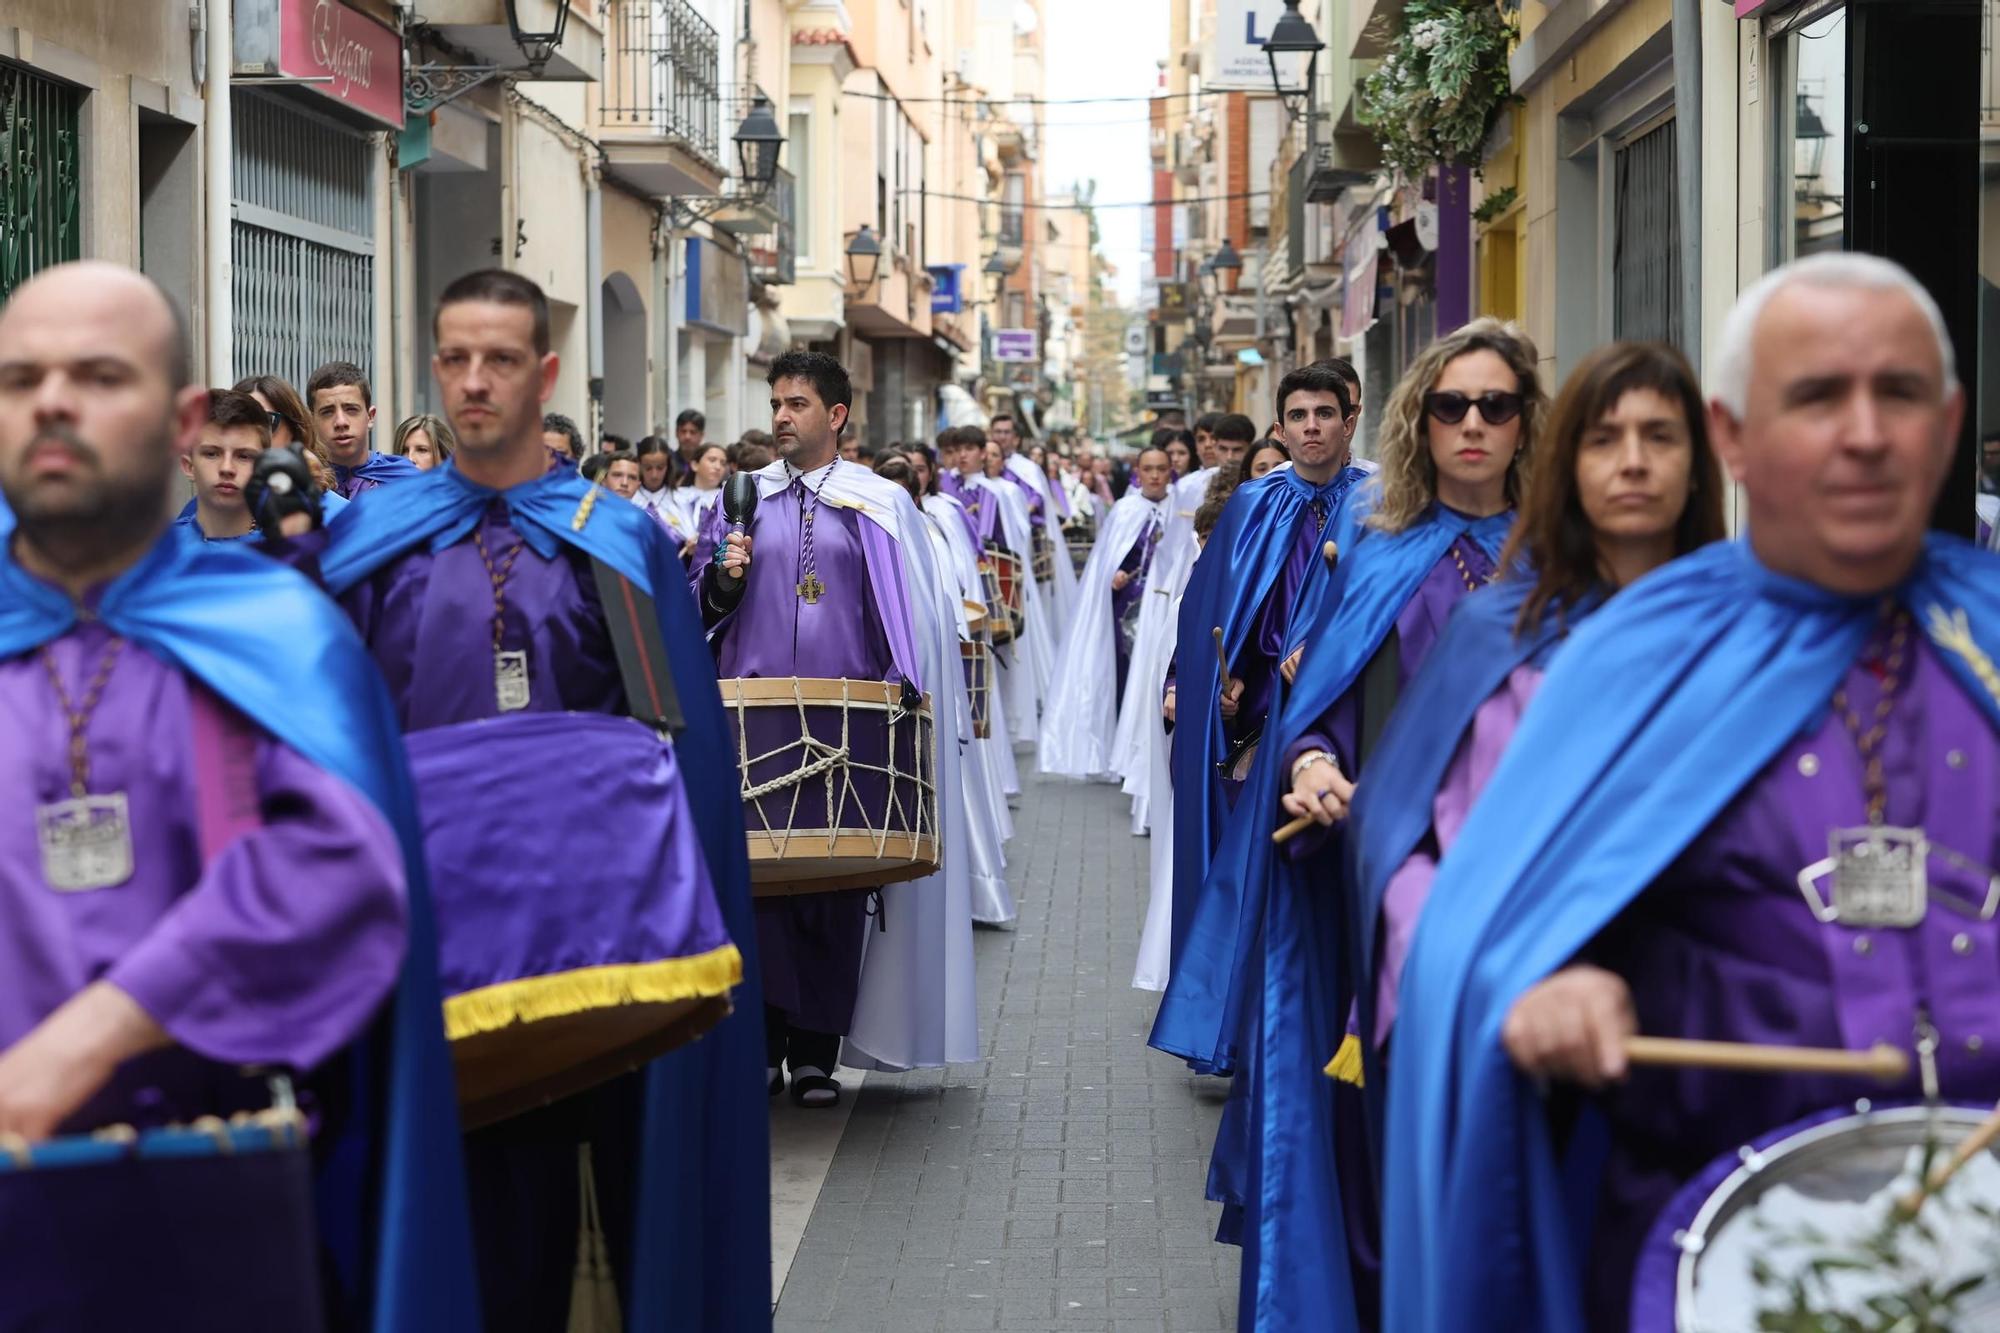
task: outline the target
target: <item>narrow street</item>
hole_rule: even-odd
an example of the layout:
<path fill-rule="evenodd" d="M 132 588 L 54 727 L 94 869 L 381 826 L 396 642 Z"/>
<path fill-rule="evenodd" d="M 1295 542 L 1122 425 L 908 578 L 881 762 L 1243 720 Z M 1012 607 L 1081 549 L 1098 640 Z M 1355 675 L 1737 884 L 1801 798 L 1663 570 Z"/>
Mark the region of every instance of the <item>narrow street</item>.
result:
<path fill-rule="evenodd" d="M 801 1119 L 822 1114 L 774 1105 L 774 1175 L 784 1179 L 824 1171 L 794 1261 L 774 1272 L 778 1329 L 865 1333 L 943 1329 L 1220 1330 L 1233 1327 L 1237 1252 L 1212 1241 L 1216 1208 L 1203 1198 L 1206 1168 L 1225 1089 L 1144 1045 L 1157 997 L 1129 986 L 1146 896 L 1146 840 L 1130 836 L 1126 800 L 1112 787 L 1032 778 L 1023 755 L 1023 789 L 1008 873 L 1021 910 L 1014 929 L 977 932 L 983 1062 L 898 1076 L 870 1075 L 861 1087 L 829 1165 Z M 780 1189 L 778 1230 L 788 1225 Z"/>

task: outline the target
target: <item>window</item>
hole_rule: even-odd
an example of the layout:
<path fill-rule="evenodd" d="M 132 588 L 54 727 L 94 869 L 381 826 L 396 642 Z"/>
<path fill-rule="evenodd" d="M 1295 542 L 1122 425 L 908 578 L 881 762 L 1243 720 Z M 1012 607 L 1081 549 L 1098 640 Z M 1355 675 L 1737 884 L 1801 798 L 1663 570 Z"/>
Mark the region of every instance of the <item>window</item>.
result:
<path fill-rule="evenodd" d="M 787 139 L 784 149 L 794 180 L 794 216 L 804 223 L 796 229 L 799 263 L 810 266 L 812 262 L 814 228 L 812 206 L 813 201 L 811 119 L 807 112 L 795 106 L 789 113 Z"/>
<path fill-rule="evenodd" d="M 1613 333 L 1620 338 L 1656 340 L 1679 346 L 1682 334 L 1682 282 L 1675 122 L 1670 116 L 1629 139 L 1614 152 Z"/>
<path fill-rule="evenodd" d="M 1785 95 L 1774 109 L 1777 119 L 1774 161 L 1790 165 L 1773 172 L 1776 194 L 1771 214 L 1778 231 L 1773 250 L 1782 261 L 1844 247 L 1847 140 L 1846 60 L 1848 47 L 1845 9 L 1836 9 L 1800 26 L 1773 44 L 1774 86 Z"/>
<path fill-rule="evenodd" d="M 39 270 L 80 257 L 80 95 L 73 89 L 16 66 L 0 64 L 0 142 L 8 158 L 37 165 L 39 170 L 10 171 L 0 162 L 0 301 Z"/>

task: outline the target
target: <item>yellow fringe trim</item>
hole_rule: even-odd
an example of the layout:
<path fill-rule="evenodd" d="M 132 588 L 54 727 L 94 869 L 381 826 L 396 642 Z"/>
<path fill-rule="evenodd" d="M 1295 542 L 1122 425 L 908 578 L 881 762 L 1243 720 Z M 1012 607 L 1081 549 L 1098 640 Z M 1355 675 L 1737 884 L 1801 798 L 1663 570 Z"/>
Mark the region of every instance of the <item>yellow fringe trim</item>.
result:
<path fill-rule="evenodd" d="M 1345 1036 L 1335 1055 L 1324 1068 L 1323 1073 L 1337 1080 L 1358 1087 L 1365 1086 L 1361 1045 L 1357 1036 L 1350 1033 Z"/>
<path fill-rule="evenodd" d="M 724 995 L 742 980 L 742 958 L 735 944 L 727 944 L 704 954 L 640 964 L 598 966 L 498 983 L 446 998 L 443 1009 L 448 1039 L 456 1040 L 514 1025 L 635 1003 L 661 1003 Z"/>

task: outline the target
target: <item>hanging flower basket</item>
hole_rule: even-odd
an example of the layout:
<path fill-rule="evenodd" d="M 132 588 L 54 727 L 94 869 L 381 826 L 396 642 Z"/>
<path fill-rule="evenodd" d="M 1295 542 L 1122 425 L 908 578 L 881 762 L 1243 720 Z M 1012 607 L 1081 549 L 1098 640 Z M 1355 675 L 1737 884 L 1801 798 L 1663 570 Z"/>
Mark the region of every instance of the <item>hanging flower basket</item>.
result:
<path fill-rule="evenodd" d="M 1507 60 L 1516 32 L 1514 20 L 1491 0 L 1409 0 L 1403 10 L 1401 31 L 1378 68 L 1364 79 L 1358 91 L 1356 115 L 1378 140 L 1384 163 L 1402 179 L 1414 179 L 1436 165 L 1478 165 L 1480 150 L 1501 111 L 1515 101 Z"/>

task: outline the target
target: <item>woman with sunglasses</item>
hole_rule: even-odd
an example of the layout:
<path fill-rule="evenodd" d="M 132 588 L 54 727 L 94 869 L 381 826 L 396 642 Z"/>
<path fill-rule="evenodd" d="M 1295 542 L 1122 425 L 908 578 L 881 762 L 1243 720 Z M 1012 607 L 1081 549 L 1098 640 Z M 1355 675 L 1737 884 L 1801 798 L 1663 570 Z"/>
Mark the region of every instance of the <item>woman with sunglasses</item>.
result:
<path fill-rule="evenodd" d="M 1352 994 L 1340 975 L 1347 955 L 1337 839 L 1328 828 L 1341 818 L 1398 690 L 1419 668 L 1455 605 L 1495 576 L 1545 407 L 1532 344 L 1512 325 L 1482 318 L 1435 342 L 1420 354 L 1389 400 L 1378 442 L 1380 473 L 1349 492 L 1332 522 L 1334 572 L 1312 584 L 1294 622 L 1284 673 L 1292 683 L 1281 712 L 1271 718 L 1237 809 L 1270 813 L 1234 822 L 1213 862 L 1203 896 L 1240 903 L 1231 986 L 1223 1011 L 1236 1037 L 1237 1075 L 1218 1137 L 1212 1175 L 1233 1185 L 1223 1221 L 1244 1246 L 1239 1327 L 1266 1330 L 1371 1328 L 1379 1325 L 1377 1214 L 1360 1097 L 1319 1073 L 1343 1035 Z M 1273 830 L 1300 818 L 1308 833 L 1274 846 Z"/>

